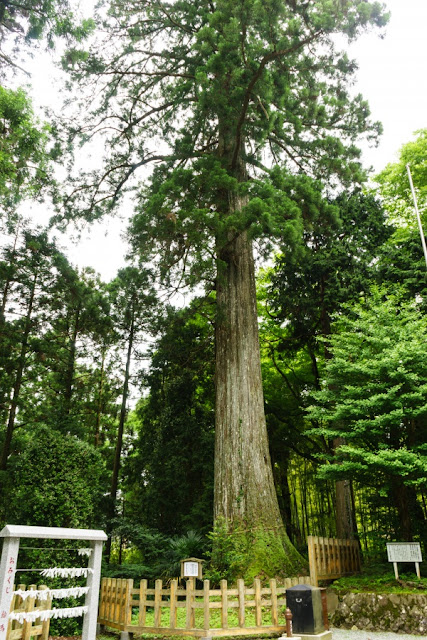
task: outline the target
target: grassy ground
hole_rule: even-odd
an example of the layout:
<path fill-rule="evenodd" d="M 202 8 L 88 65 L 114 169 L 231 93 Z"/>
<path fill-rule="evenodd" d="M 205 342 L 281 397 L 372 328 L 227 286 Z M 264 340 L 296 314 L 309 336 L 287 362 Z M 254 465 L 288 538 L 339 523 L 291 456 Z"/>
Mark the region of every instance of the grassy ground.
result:
<path fill-rule="evenodd" d="M 351 592 L 398 593 L 423 593 L 427 592 L 427 577 L 422 576 L 419 580 L 415 573 L 405 571 L 400 574 L 400 569 L 405 565 L 399 565 L 399 580 L 397 581 L 391 564 L 387 565 L 375 565 L 364 567 L 362 573 L 351 576 L 341 578 L 333 582 L 330 586 L 330 588 L 340 593 Z"/>
<path fill-rule="evenodd" d="M 221 615 L 220 610 L 210 610 L 210 628 L 221 628 Z M 238 615 L 236 609 L 228 609 L 228 628 L 238 627 Z M 185 628 L 186 622 L 186 610 L 180 607 L 177 612 L 177 628 Z M 202 609 L 196 609 L 195 614 L 195 628 L 203 628 L 204 624 L 204 613 Z M 255 613 L 248 608 L 246 611 L 245 626 L 250 627 L 255 626 Z M 269 607 L 262 610 L 262 625 L 271 625 L 271 611 Z M 169 627 L 170 618 L 168 608 L 162 608 L 161 626 L 165 627 Z M 146 617 L 146 626 L 156 626 L 154 620 L 154 609 L 148 609 Z M 286 625 L 285 613 L 286 607 L 279 607 L 279 625 Z M 138 610 L 136 609 L 135 614 L 132 619 L 133 624 L 138 624 Z"/>

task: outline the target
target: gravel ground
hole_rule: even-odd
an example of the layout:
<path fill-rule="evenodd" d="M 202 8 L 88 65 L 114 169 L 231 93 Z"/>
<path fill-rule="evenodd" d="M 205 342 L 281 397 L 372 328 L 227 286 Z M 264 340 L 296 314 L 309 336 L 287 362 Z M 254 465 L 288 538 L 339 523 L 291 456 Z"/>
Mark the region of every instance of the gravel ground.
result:
<path fill-rule="evenodd" d="M 359 630 L 355 631 L 342 629 L 331 628 L 333 640 L 421 640 L 425 640 L 425 636 L 406 634 L 387 632 L 381 632 L 365 631 Z"/>

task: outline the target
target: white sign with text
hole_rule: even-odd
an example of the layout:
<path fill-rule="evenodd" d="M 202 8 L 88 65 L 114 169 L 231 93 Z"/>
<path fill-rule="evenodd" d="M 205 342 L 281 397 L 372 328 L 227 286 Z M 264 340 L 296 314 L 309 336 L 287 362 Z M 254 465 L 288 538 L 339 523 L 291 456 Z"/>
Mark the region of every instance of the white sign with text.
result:
<path fill-rule="evenodd" d="M 420 545 L 419 543 L 411 542 L 406 543 L 387 543 L 388 562 L 408 562 L 413 563 L 418 562 L 422 562 L 422 557 Z"/>
<path fill-rule="evenodd" d="M 418 578 L 420 578 L 420 571 L 419 564 L 422 560 L 421 548 L 419 543 L 411 542 L 402 542 L 398 543 L 386 543 L 388 557 L 388 561 L 393 563 L 396 580 L 399 580 L 397 562 L 405 563 L 415 563 L 415 567 Z"/>

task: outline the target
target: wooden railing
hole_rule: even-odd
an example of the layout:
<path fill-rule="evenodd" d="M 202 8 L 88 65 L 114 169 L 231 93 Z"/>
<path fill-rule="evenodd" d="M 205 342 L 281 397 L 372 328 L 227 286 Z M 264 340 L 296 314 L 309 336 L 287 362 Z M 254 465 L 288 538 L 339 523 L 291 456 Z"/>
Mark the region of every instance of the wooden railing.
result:
<path fill-rule="evenodd" d="M 285 593 L 286 589 L 297 584 L 311 584 L 310 576 L 286 579 L 284 586 L 279 587 L 275 580 L 270 580 L 269 587 L 262 587 L 260 580 L 255 580 L 252 588 L 247 588 L 242 580 L 238 580 L 236 588 L 228 588 L 227 581 L 223 580 L 219 589 L 210 589 L 210 584 L 208 580 L 203 581 L 203 588 L 196 588 L 193 580 L 188 580 L 185 588 L 179 588 L 177 580 L 172 580 L 169 585 L 164 586 L 161 580 L 156 580 L 154 589 L 148 588 L 147 580 L 141 580 L 139 588 L 135 589 L 132 580 L 125 580 L 104 578 L 101 583 L 100 601 L 98 623 L 125 632 L 138 634 L 147 633 L 166 635 L 218 636 L 245 635 L 286 631 L 285 611 L 286 607 Z"/>
<path fill-rule="evenodd" d="M 24 621 L 21 625 L 17 620 L 9 621 L 7 631 L 7 640 L 30 640 L 31 637 L 39 636 L 41 640 L 48 640 L 50 621 L 49 619 L 43 622 L 36 620 L 34 622 Z M 30 612 L 46 610 L 51 608 L 52 598 L 48 598 L 44 600 L 40 600 L 33 597 L 28 597 L 24 599 L 18 595 L 13 595 L 10 611 L 15 613 L 24 612 Z M 28 590 L 34 590 L 38 589 L 43 590 L 48 588 L 44 585 L 39 587 L 35 585 L 29 585 Z M 17 589 L 25 591 L 26 585 L 19 584 Z"/>
<path fill-rule="evenodd" d="M 350 574 L 359 572 L 361 569 L 361 563 L 359 543 L 355 540 L 327 538 L 312 536 L 307 537 L 309 557 L 310 575 L 313 585 L 317 586 L 319 580 L 332 580 Z"/>

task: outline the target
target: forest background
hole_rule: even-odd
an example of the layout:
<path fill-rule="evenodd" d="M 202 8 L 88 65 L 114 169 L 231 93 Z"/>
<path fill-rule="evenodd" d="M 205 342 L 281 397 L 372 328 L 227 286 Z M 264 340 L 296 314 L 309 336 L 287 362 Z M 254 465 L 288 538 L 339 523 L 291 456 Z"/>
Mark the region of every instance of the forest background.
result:
<path fill-rule="evenodd" d="M 177 574 L 177 561 L 188 555 L 208 558 L 212 580 L 236 577 L 246 562 L 222 518 L 214 519 L 215 381 L 215 288 L 198 284 L 202 275 L 212 282 L 207 241 L 196 238 L 197 227 L 176 227 L 176 209 L 166 208 L 162 184 L 166 183 L 181 211 L 194 205 L 181 198 L 184 187 L 194 196 L 196 187 L 182 174 L 158 172 L 151 187 L 157 200 L 143 191 L 128 231 L 130 246 L 128 262 L 109 283 L 103 282 L 92 269 L 75 269 L 52 237 L 52 228 L 36 228 L 23 214 L 23 203 L 49 197 L 59 212 L 51 224 L 62 226 L 84 209 L 86 221 L 97 218 L 103 205 L 73 200 L 75 193 L 94 192 L 72 166 L 65 197 L 61 170 L 54 175 L 53 166 L 70 162 L 75 137 L 91 138 L 96 131 L 65 117 L 42 123 L 35 118 L 28 96 L 7 80 L 33 40 L 67 42 L 61 64 L 79 81 L 105 71 L 99 60 L 87 56 L 85 46 L 96 34 L 92 20 L 78 23 L 63 3 L 43 2 L 22 11 L 12 1 L 0 15 L 3 81 L 0 93 L 2 132 L 0 194 L 2 209 L 0 388 L 2 453 L 0 461 L 1 518 L 4 523 L 105 528 L 111 536 L 106 555 L 111 576 L 154 577 Z M 419 540 L 425 546 L 427 452 L 426 448 L 427 374 L 425 301 L 426 271 L 404 166 L 410 161 L 422 210 L 426 199 L 426 130 L 402 148 L 400 160 L 379 174 L 375 187 L 366 188 L 356 146 L 340 147 L 326 135 L 316 148 L 316 139 L 305 140 L 303 127 L 295 169 L 271 175 L 269 188 L 251 193 L 243 216 L 232 218 L 234 227 L 253 225 L 259 263 L 257 287 L 264 403 L 273 478 L 280 514 L 292 545 L 305 556 L 307 535 L 358 537 L 364 556 L 384 558 L 386 540 Z M 341 136 L 377 135 L 378 127 L 369 121 L 369 108 L 362 99 L 352 102 L 343 89 L 355 69 L 343 56 L 327 73 L 341 72 L 329 101 L 309 111 L 320 95 L 314 74 L 306 83 L 302 116 L 295 108 L 293 125 L 297 131 L 308 112 L 324 130 L 342 112 L 348 114 Z M 155 213 L 162 197 L 162 257 L 168 258 L 161 287 L 152 274 L 160 261 L 143 262 L 139 244 L 151 234 L 140 216 L 144 207 Z M 253 118 L 269 120 L 271 88 L 267 81 L 254 104 Z M 384 20 L 378 8 L 356 17 L 353 29 Z M 284 142 L 269 125 L 270 145 L 269 160 L 280 154 Z M 188 292 L 197 286 L 189 305 L 174 306 L 171 290 Z M 141 394 L 136 406 L 129 410 L 129 386 Z M 212 190 L 225 177 L 211 164 Z M 333 190 L 325 188 L 332 171 L 341 177 Z M 258 171 L 261 163 L 255 153 L 245 159 Z M 199 206 L 193 213 L 201 226 L 206 212 Z M 178 151 L 187 153 L 191 142 L 184 137 Z M 282 207 L 292 213 L 277 227 Z M 120 152 L 112 145 L 109 159 L 121 160 Z M 334 153 L 342 156 L 332 168 L 326 165 Z M 189 257 L 188 245 L 198 246 L 196 259 Z M 170 140 L 174 131 L 165 123 L 163 134 Z M 186 281 L 181 262 L 192 264 Z M 312 148 L 319 152 L 320 161 L 309 159 Z M 263 245 L 262 234 L 270 234 L 274 241 Z M 126 185 L 122 173 L 112 188 Z M 356 35 L 342 17 L 348 36 Z M 277 192 L 294 194 L 285 201 Z M 114 18 L 124 9 L 118 1 Z M 112 104 L 118 93 L 106 94 Z M 123 195 L 128 207 L 131 193 Z M 259 202 L 270 202 L 268 211 Z"/>

